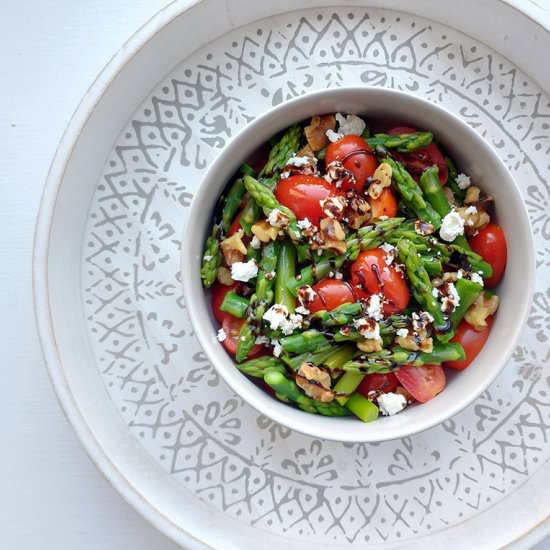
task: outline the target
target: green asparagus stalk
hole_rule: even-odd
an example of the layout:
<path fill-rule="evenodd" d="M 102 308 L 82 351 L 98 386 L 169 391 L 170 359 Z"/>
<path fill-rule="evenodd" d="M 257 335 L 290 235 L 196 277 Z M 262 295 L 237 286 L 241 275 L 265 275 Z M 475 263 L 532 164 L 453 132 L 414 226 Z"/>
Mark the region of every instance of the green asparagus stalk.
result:
<path fill-rule="evenodd" d="M 458 174 L 453 162 L 448 156 L 445 156 L 445 162 L 448 168 L 448 175 L 447 186 L 451 189 L 456 200 L 461 206 L 464 202 L 465 194 L 465 190 L 460 189 L 456 181 L 456 178 Z"/>
<path fill-rule="evenodd" d="M 328 253 L 319 257 L 319 258 L 315 264 L 302 268 L 298 277 L 293 277 L 287 281 L 287 288 L 293 296 L 296 296 L 299 288 L 305 285 L 312 285 L 317 281 L 329 275 L 330 271 L 337 270 L 343 265 L 346 260 L 346 255 L 335 256 L 332 254 Z"/>
<path fill-rule="evenodd" d="M 260 176 L 268 176 L 280 171 L 285 167 L 290 157 L 299 150 L 301 137 L 302 137 L 303 131 L 300 125 L 294 125 L 287 130 L 280 139 L 273 147 L 270 152 L 268 160 L 266 164 L 260 173 Z"/>
<path fill-rule="evenodd" d="M 435 277 L 442 274 L 443 268 L 441 260 L 439 259 L 421 256 L 420 260 L 427 272 L 430 277 Z"/>
<path fill-rule="evenodd" d="M 219 310 L 229 313 L 234 316 L 240 318 L 244 317 L 249 306 L 249 301 L 245 298 L 240 296 L 233 291 L 226 293 Z"/>
<path fill-rule="evenodd" d="M 246 163 L 244 163 L 240 166 L 239 170 L 239 174 L 240 173 L 243 175 L 248 175 L 252 177 L 256 177 L 256 172 L 253 167 Z"/>
<path fill-rule="evenodd" d="M 221 255 L 219 239 L 220 231 L 220 227 L 216 224 L 214 224 L 211 233 L 206 241 L 201 270 L 201 277 L 205 288 L 210 288 L 216 279 L 218 269 L 221 263 Z"/>
<path fill-rule="evenodd" d="M 321 364 L 325 367 L 331 371 L 336 372 L 342 369 L 343 365 L 353 358 L 357 350 L 356 346 L 350 345 L 342 347 L 336 349 L 327 358 L 323 360 Z"/>
<path fill-rule="evenodd" d="M 460 279 L 456 281 L 455 286 L 457 293 L 460 299 L 459 304 L 451 314 L 451 320 L 453 331 L 453 335 L 460 322 L 470 307 L 476 300 L 483 289 L 482 285 L 479 284 L 467 279 Z"/>
<path fill-rule="evenodd" d="M 325 403 L 315 400 L 305 395 L 296 384 L 294 381 L 288 379 L 285 375 L 280 372 L 267 372 L 264 377 L 264 381 L 275 390 L 277 397 L 281 396 L 291 402 L 296 404 L 299 408 L 306 412 L 313 413 L 318 413 L 327 416 L 345 416 L 349 415 L 348 410 L 340 405 L 336 400 Z"/>
<path fill-rule="evenodd" d="M 240 224 L 244 232 L 248 236 L 252 236 L 252 225 L 257 222 L 260 217 L 261 210 L 255 200 L 251 198 L 243 209 L 240 218 Z"/>
<path fill-rule="evenodd" d="M 465 247 L 453 242 L 448 245 L 450 250 L 454 251 L 464 256 L 470 265 L 473 272 L 477 272 L 484 278 L 489 278 L 492 274 L 492 268 L 490 264 L 485 261 L 476 253 L 471 250 L 469 246 Z"/>
<path fill-rule="evenodd" d="M 331 311 L 323 310 L 318 311 L 311 315 L 311 320 L 319 321 L 324 326 L 330 327 L 335 326 L 349 324 L 352 320 L 363 312 L 363 306 L 361 302 L 356 302 L 354 303 L 349 303 L 343 304 L 332 310 Z"/>
<path fill-rule="evenodd" d="M 303 332 L 281 338 L 280 343 L 286 353 L 295 353 L 299 354 L 311 351 L 314 351 L 326 346 L 329 342 L 321 332 L 314 330 L 308 330 Z"/>
<path fill-rule="evenodd" d="M 385 162 L 389 164 L 392 168 L 392 181 L 395 188 L 398 192 L 406 205 L 415 212 L 418 218 L 433 225 L 436 229 L 440 227 L 441 223 L 441 218 L 431 205 L 425 201 L 421 190 L 417 183 L 402 165 L 390 158 L 386 158 Z"/>
<path fill-rule="evenodd" d="M 310 248 L 308 243 L 300 243 L 296 245 L 297 259 L 298 263 L 304 263 L 311 259 Z"/>
<path fill-rule="evenodd" d="M 274 357 L 265 356 L 250 360 L 236 365 L 240 371 L 249 376 L 257 378 L 262 378 L 269 372 L 278 372 L 284 374 L 286 373 L 286 369 L 282 361 Z"/>
<path fill-rule="evenodd" d="M 334 391 L 336 395 L 336 399 L 341 405 L 345 405 L 353 393 L 358 387 L 365 376 L 365 374 L 345 371 L 334 387 Z"/>
<path fill-rule="evenodd" d="M 296 254 L 296 250 L 292 243 L 285 242 L 281 246 L 278 259 L 275 286 L 275 302 L 286 306 L 290 314 L 295 311 L 295 298 L 286 286 L 287 281 L 295 277 Z"/>
<path fill-rule="evenodd" d="M 298 370 L 301 365 L 306 362 L 314 364 L 316 366 L 322 365 L 325 360 L 333 354 L 335 353 L 335 349 L 327 343 L 317 351 L 313 352 L 307 352 L 296 355 L 290 356 L 286 354 L 282 355 L 282 360 L 294 371 Z"/>
<path fill-rule="evenodd" d="M 397 152 L 408 153 L 427 146 L 431 144 L 433 140 L 433 134 L 430 132 L 414 132 L 395 135 L 389 135 L 380 133 L 366 139 L 372 149 L 381 146 L 387 149 L 395 149 Z"/>
<path fill-rule="evenodd" d="M 355 393 L 347 400 L 346 407 L 361 420 L 367 423 L 376 420 L 379 414 L 379 409 L 375 404 L 359 393 Z"/>
<path fill-rule="evenodd" d="M 237 179 L 230 189 L 225 199 L 222 214 L 223 229 L 226 234 L 229 229 L 235 214 L 240 207 L 245 190 L 244 184 L 242 179 Z"/>
<path fill-rule="evenodd" d="M 422 305 L 424 309 L 430 313 L 434 319 L 434 326 L 439 332 L 448 330 L 450 322 L 441 310 L 438 302 L 432 293 L 432 285 L 428 274 L 418 255 L 416 247 L 412 242 L 405 240 L 400 240 L 397 244 L 398 253 L 400 261 L 406 266 L 407 273 L 412 289 L 413 295 L 417 302 Z"/>

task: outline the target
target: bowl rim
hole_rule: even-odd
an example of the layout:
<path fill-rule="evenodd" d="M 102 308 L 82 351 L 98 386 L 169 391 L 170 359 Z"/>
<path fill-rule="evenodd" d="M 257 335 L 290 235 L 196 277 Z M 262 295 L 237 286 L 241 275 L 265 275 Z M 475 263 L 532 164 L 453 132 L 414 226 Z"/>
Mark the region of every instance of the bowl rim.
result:
<path fill-rule="evenodd" d="M 514 178 L 492 147 L 461 118 L 444 107 L 406 91 L 367 85 L 361 86 L 346 86 L 313 91 L 283 102 L 269 109 L 247 124 L 234 135 L 219 152 L 204 175 L 190 207 L 190 211 L 183 233 L 180 260 L 184 298 L 192 326 L 202 348 L 218 373 L 234 392 L 258 412 L 287 427 L 307 436 L 348 443 L 371 443 L 394 440 L 423 432 L 453 417 L 469 405 L 487 389 L 506 365 L 522 333 L 532 303 L 535 281 L 535 256 L 533 235 L 526 207 Z M 306 105 L 327 96 L 358 92 L 386 94 L 422 104 L 463 127 L 484 150 L 484 154 L 493 158 L 505 171 L 508 177 L 508 183 L 521 204 L 521 212 L 518 217 L 526 224 L 528 237 L 524 243 L 529 261 L 529 275 L 524 280 L 528 299 L 519 309 L 514 326 L 513 337 L 508 339 L 498 360 L 498 364 L 475 390 L 449 408 L 447 414 L 436 416 L 408 429 L 398 429 L 389 437 L 368 437 L 367 433 L 356 432 L 362 436 L 345 436 L 329 428 L 307 428 L 307 413 L 281 402 L 264 392 L 255 392 L 252 388 L 253 383 L 235 368 L 233 359 L 224 351 L 222 352 L 231 360 L 231 373 L 227 364 L 217 360 L 213 349 L 212 332 L 200 324 L 194 314 L 200 306 L 200 299 L 191 288 L 193 277 L 200 278 L 198 272 L 193 276 L 185 266 L 187 259 L 186 254 L 197 237 L 195 228 L 200 226 L 201 213 L 205 208 L 210 212 L 220 193 L 209 194 L 210 186 L 215 180 L 214 176 L 228 155 L 239 142 L 262 126 L 264 122 L 279 113 L 301 104 Z M 326 418 L 325 426 L 329 426 L 330 419 Z M 216 342 L 218 349 L 224 349 Z M 239 156 L 240 163 L 245 160 Z M 245 388 L 249 385 L 251 392 Z"/>

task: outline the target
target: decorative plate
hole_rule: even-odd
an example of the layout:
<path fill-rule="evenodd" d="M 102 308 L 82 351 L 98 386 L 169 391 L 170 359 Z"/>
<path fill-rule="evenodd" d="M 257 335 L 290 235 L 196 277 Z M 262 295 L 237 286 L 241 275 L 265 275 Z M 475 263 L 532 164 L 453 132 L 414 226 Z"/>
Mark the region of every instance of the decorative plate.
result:
<path fill-rule="evenodd" d="M 264 17 L 260 13 L 245 25 L 233 25 L 224 1 L 194 4 L 187 12 L 174 5 L 141 32 L 142 49 L 118 55 L 113 81 L 104 75 L 81 108 L 53 165 L 38 225 L 35 265 L 38 323 L 57 392 L 86 447 L 117 488 L 150 520 L 185 546 L 244 547 L 253 539 L 257 549 L 283 543 L 298 548 L 367 546 L 386 548 L 427 543 L 494 548 L 513 541 L 549 515 L 550 501 L 535 497 L 548 473 L 550 414 L 549 379 L 541 366 L 549 360 L 550 298 L 549 136 L 550 100 L 548 93 L 505 57 L 467 34 L 419 16 L 372 7 L 316 7 Z M 191 200 L 205 168 L 233 134 L 265 109 L 309 90 L 345 85 L 387 86 L 416 93 L 459 114 L 495 147 L 520 185 L 530 213 L 537 249 L 537 290 L 524 336 L 507 368 L 487 392 L 456 417 L 420 435 L 381 444 L 343 444 L 313 439 L 290 431 L 257 414 L 222 383 L 195 340 L 182 297 L 178 272 L 180 239 Z M 211 37 L 205 35 L 192 47 L 196 24 L 218 6 L 224 14 Z M 506 508 L 532 507 L 531 514 L 517 513 L 517 525 L 506 521 Z"/>

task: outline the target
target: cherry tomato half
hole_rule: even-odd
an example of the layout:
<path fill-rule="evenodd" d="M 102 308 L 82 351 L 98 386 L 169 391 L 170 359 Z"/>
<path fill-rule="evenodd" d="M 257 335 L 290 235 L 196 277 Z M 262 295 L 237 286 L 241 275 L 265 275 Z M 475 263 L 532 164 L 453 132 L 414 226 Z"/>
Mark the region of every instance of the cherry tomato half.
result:
<path fill-rule="evenodd" d="M 439 148 L 434 142 L 428 146 L 409 153 L 392 153 L 395 159 L 403 164 L 408 171 L 416 178 L 420 177 L 424 170 L 434 165 L 438 166 L 439 174 L 439 178 L 442 185 L 446 184 L 448 177 L 448 169 L 444 157 Z M 388 131 L 388 134 L 393 135 L 416 132 L 417 130 L 413 128 L 404 126 L 398 126 Z"/>
<path fill-rule="evenodd" d="M 354 190 L 361 192 L 368 177 L 373 174 L 377 166 L 377 161 L 369 145 L 361 136 L 353 135 L 346 135 L 341 139 L 328 145 L 325 156 L 325 162 L 327 165 L 334 161 L 342 161 L 344 167 L 355 175 L 355 183 L 344 181 L 342 185 L 342 190 Z"/>
<path fill-rule="evenodd" d="M 445 366 L 458 370 L 464 370 L 470 365 L 480 352 L 488 338 L 493 324 L 493 318 L 492 316 L 487 319 L 487 327 L 480 331 L 476 331 L 473 327 L 464 320 L 459 325 L 451 342 L 458 342 L 464 349 L 466 357 L 463 361 L 450 361 L 445 363 Z"/>
<path fill-rule="evenodd" d="M 427 365 L 421 366 L 403 365 L 394 373 L 401 385 L 419 402 L 424 403 L 430 400 L 442 391 L 446 384 L 446 378 L 443 368 L 439 365 Z"/>
<path fill-rule="evenodd" d="M 212 288 L 212 308 L 214 316 L 219 323 L 222 323 L 224 318 L 228 314 L 220 309 L 220 307 L 224 299 L 226 294 L 231 291 L 236 291 L 238 293 L 239 283 L 234 283 L 231 285 L 224 285 L 216 281 Z"/>
<path fill-rule="evenodd" d="M 222 322 L 222 327 L 225 333 L 226 337 L 222 344 L 227 351 L 233 355 L 236 353 L 238 345 L 238 339 L 241 328 L 245 321 L 225 312 Z M 250 358 L 258 355 L 262 350 L 263 346 L 257 344 L 252 349 L 248 356 Z"/>
<path fill-rule="evenodd" d="M 484 228 L 479 230 L 478 234 L 468 239 L 472 249 L 491 265 L 493 272 L 491 276 L 485 282 L 485 286 L 489 288 L 493 288 L 498 285 L 504 275 L 507 258 L 507 245 L 505 236 L 501 227 L 495 224 L 489 224 Z"/>
<path fill-rule="evenodd" d="M 366 375 L 356 390 L 367 398 L 370 391 L 380 391 L 388 393 L 395 391 L 398 385 L 398 380 L 394 373 L 380 374 L 376 373 Z"/>
<path fill-rule="evenodd" d="M 408 305 L 410 296 L 407 285 L 401 274 L 397 271 L 393 265 L 385 265 L 386 252 L 379 248 L 362 251 L 351 267 L 352 285 L 360 291 L 362 290 L 365 297 L 375 293 L 382 292 L 385 298 L 384 309 L 385 316 L 403 311 Z"/>
<path fill-rule="evenodd" d="M 321 218 L 325 217 L 320 205 L 320 201 L 335 193 L 335 189 L 327 182 L 322 178 L 310 175 L 295 175 L 280 180 L 277 185 L 275 192 L 276 197 L 280 203 L 292 210 L 298 219 L 308 218 L 311 223 L 318 226 Z"/>
<path fill-rule="evenodd" d="M 350 284 L 344 281 L 335 279 L 325 278 L 317 283 L 312 287 L 316 294 L 315 299 L 308 305 L 308 309 L 313 313 L 322 310 L 326 310 L 330 311 L 343 304 L 356 302 L 356 298 Z"/>
<path fill-rule="evenodd" d="M 396 216 L 398 209 L 398 204 L 392 189 L 388 188 L 384 188 L 379 198 L 375 199 L 369 198 L 369 202 L 371 207 L 371 213 L 373 218 L 379 218 L 386 215 L 389 218 L 393 218 Z"/>

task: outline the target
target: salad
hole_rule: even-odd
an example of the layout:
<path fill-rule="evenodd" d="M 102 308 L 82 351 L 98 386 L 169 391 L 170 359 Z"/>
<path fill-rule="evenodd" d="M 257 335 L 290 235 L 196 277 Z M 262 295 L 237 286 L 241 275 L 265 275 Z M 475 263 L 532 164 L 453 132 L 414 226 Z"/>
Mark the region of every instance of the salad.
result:
<path fill-rule="evenodd" d="M 495 201 L 456 169 L 431 132 L 403 126 L 391 127 L 383 121 L 366 121 L 356 115 L 320 115 L 289 128 L 263 146 L 240 169 L 221 197 L 204 250 L 201 272 L 204 287 L 211 290 L 213 314 L 220 326 L 217 338 L 235 360 L 235 367 L 278 399 L 308 412 L 331 416 L 355 415 L 364 422 L 399 413 L 413 402 L 426 403 L 445 388 L 446 369 L 463 370 L 471 364 L 487 340 L 500 299 L 493 291 L 503 277 L 506 261 L 506 241 L 502 229 L 494 223 Z"/>

